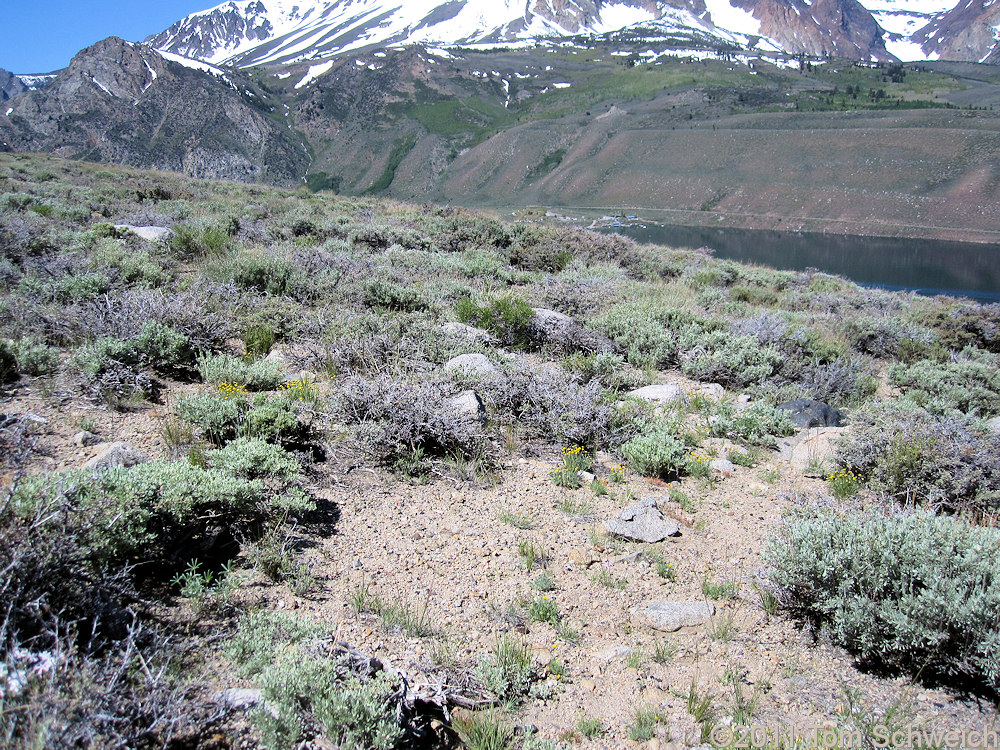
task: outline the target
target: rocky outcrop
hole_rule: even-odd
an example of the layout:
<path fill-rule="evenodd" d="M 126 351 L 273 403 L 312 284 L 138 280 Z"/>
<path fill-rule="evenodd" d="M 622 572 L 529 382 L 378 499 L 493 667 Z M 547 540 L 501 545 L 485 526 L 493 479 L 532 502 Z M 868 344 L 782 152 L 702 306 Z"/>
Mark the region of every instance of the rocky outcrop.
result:
<path fill-rule="evenodd" d="M 82 51 L 45 89 L 23 93 L 9 102 L 9 114 L 0 117 L 0 138 L 12 151 L 48 151 L 63 156 L 180 172 L 196 177 L 295 185 L 306 169 L 308 157 L 289 129 L 271 117 L 269 95 L 242 73 L 208 68 L 196 69 L 167 59 L 151 48 L 110 37 Z"/>
<path fill-rule="evenodd" d="M 0 102 L 5 102 L 17 95 L 29 90 L 28 86 L 18 77 L 6 70 L 0 68 Z"/>
<path fill-rule="evenodd" d="M 759 33 L 778 42 L 790 52 L 864 59 L 893 59 L 886 49 L 882 30 L 870 12 L 855 0 L 783 0 L 732 0 L 732 4 L 749 12 L 760 22 Z"/>
<path fill-rule="evenodd" d="M 648 543 L 655 543 L 679 534 L 679 526 L 677 522 L 667 518 L 660 512 L 656 499 L 651 497 L 643 500 L 621 511 L 615 518 L 605 522 L 605 526 L 609 532 L 632 540 Z"/>
<path fill-rule="evenodd" d="M 1000 5 L 993 3 L 985 3 L 980 0 L 961 0 L 954 8 L 935 17 L 932 21 L 912 35 L 911 40 L 919 45 L 926 54 L 937 54 L 941 59 L 974 62 L 1000 62 Z"/>
<path fill-rule="evenodd" d="M 704 624 L 710 621 L 715 611 L 715 606 L 711 602 L 697 601 L 682 601 L 658 600 L 650 602 L 643 608 L 637 608 L 634 613 L 643 617 L 653 628 L 666 632 L 674 632 L 683 627 L 693 627 Z"/>
<path fill-rule="evenodd" d="M 842 425 L 843 416 L 841 412 L 825 403 L 811 399 L 797 399 L 777 405 L 777 408 L 788 411 L 792 422 L 795 426 L 801 429 L 817 427 L 838 427 Z"/>

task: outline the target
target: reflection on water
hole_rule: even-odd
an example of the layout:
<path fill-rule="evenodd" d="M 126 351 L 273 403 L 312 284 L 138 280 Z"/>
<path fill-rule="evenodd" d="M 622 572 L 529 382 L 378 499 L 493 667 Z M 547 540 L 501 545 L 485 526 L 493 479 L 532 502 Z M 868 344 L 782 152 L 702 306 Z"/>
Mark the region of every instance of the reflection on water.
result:
<path fill-rule="evenodd" d="M 984 302 L 1000 302 L 1000 245 L 914 239 L 884 238 L 829 234 L 673 226 L 636 226 L 613 227 L 614 231 L 643 242 L 677 247 L 712 248 L 716 257 L 762 264 L 780 269 L 801 270 L 811 267 L 825 272 L 844 276 L 866 286 L 917 291 L 922 294 L 942 294 L 968 297 Z"/>

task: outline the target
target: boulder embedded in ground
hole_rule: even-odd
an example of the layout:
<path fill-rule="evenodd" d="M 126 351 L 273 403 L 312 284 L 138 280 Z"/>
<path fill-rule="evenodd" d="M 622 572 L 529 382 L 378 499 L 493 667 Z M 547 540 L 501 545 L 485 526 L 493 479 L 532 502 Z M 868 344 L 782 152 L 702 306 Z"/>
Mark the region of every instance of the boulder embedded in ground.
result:
<path fill-rule="evenodd" d="M 495 367 L 485 355 L 476 353 L 458 355 L 444 364 L 443 369 L 446 373 L 459 370 L 463 371 L 467 374 L 480 375 L 486 375 L 498 372 Z"/>
<path fill-rule="evenodd" d="M 568 558 L 571 563 L 584 567 L 588 567 L 598 562 L 600 558 L 588 549 L 580 548 L 573 548 L 568 554 Z"/>
<path fill-rule="evenodd" d="M 696 394 L 718 401 L 722 399 L 725 395 L 725 390 L 723 386 L 717 383 L 705 383 L 700 385 L 696 391 Z"/>
<path fill-rule="evenodd" d="M 685 399 L 683 392 L 679 386 L 671 384 L 663 384 L 659 385 L 649 385 L 630 391 L 627 396 L 653 402 L 665 404 L 678 401 L 683 402 Z"/>
<path fill-rule="evenodd" d="M 446 322 L 439 327 L 443 332 L 455 334 L 467 337 L 472 340 L 483 341 L 491 339 L 490 335 L 486 330 L 478 328 L 459 322 Z"/>
<path fill-rule="evenodd" d="M 591 352 L 614 352 L 618 348 L 612 341 L 586 328 L 568 316 L 559 312 L 543 308 L 533 308 L 534 316 L 532 320 L 532 326 L 538 339 L 565 349 L 580 350 Z"/>
<path fill-rule="evenodd" d="M 814 429 L 792 447 L 789 461 L 793 467 L 801 471 L 808 471 L 818 476 L 834 469 L 832 461 L 836 451 L 834 443 L 835 439 L 843 435 L 848 428 L 842 427 L 823 427 Z"/>
<path fill-rule="evenodd" d="M 677 522 L 663 516 L 659 509 L 655 498 L 649 497 L 621 511 L 614 519 L 605 522 L 606 529 L 611 533 L 641 542 L 654 543 L 679 534 L 679 526 Z"/>
<path fill-rule="evenodd" d="M 173 231 L 168 228 L 156 226 L 145 226 L 139 227 L 125 224 L 115 225 L 116 229 L 129 231 L 146 240 L 152 242 L 168 242 L 173 235 Z"/>
<path fill-rule="evenodd" d="M 987 427 L 992 433 L 996 434 L 1000 434 L 1000 416 L 991 419 L 986 422 Z"/>
<path fill-rule="evenodd" d="M 789 411 L 792 423 L 799 428 L 826 427 L 841 427 L 843 416 L 841 412 L 825 403 L 812 399 L 797 399 L 777 405 L 777 408 Z"/>
<path fill-rule="evenodd" d="M 263 695 L 262 690 L 258 689 L 242 688 L 232 688 L 221 691 L 215 695 L 216 701 L 227 708 L 235 710 L 246 710 L 254 708 L 263 703 Z"/>
<path fill-rule="evenodd" d="M 657 600 L 648 603 L 645 607 L 638 608 L 632 611 L 645 617 L 648 622 L 656 629 L 666 632 L 673 632 L 683 627 L 694 627 L 706 623 L 714 614 L 715 609 L 713 603 L 698 601 L 683 601 Z"/>
<path fill-rule="evenodd" d="M 86 430 L 82 430 L 74 435 L 73 442 L 79 447 L 87 447 L 99 443 L 100 439 L 93 433 Z"/>
<path fill-rule="evenodd" d="M 123 442 L 117 442 L 109 444 L 91 459 L 84 463 L 83 468 L 92 469 L 104 469 L 118 467 L 131 467 L 151 460 L 147 455 Z"/>
<path fill-rule="evenodd" d="M 481 423 L 485 422 L 486 418 L 486 412 L 485 407 L 481 400 L 475 392 L 471 390 L 467 390 L 452 398 L 448 399 L 447 403 L 460 417 L 466 420 Z"/>
<path fill-rule="evenodd" d="M 735 467 L 733 463 L 727 459 L 720 458 L 718 459 L 713 459 L 710 463 L 710 467 L 712 471 L 724 477 L 731 477 L 735 472 Z"/>

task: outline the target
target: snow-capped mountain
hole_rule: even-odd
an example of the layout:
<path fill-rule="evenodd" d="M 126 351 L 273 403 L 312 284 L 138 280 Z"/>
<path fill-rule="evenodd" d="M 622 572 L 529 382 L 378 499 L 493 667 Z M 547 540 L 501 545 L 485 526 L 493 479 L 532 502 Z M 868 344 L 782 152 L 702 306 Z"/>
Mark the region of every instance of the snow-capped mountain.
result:
<path fill-rule="evenodd" d="M 857 0 L 446 0 L 243 0 L 231 0 L 213 8 L 191 15 L 146 41 L 159 49 L 213 63 L 247 66 L 322 59 L 368 47 L 419 43 L 446 45 L 530 44 L 539 40 L 585 34 L 602 34 L 637 28 L 651 28 L 716 40 L 721 44 L 746 44 L 766 49 L 860 57 L 888 58 L 879 26 Z"/>
<path fill-rule="evenodd" d="M 995 63 L 1000 62 L 1000 2 L 996 0 L 960 0 L 954 7 L 933 17 L 930 22 L 913 34 L 912 39 L 925 54 L 934 58 L 964 60 Z"/>

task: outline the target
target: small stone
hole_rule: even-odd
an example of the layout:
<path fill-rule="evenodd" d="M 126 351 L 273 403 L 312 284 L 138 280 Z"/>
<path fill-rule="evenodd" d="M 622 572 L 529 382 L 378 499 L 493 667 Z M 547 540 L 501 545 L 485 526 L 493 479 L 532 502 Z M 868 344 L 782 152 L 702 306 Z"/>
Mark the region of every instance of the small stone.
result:
<path fill-rule="evenodd" d="M 696 393 L 698 394 L 714 400 L 721 400 L 725 394 L 725 390 L 723 386 L 717 383 L 704 383 L 697 389 Z"/>
<path fill-rule="evenodd" d="M 683 627 L 693 627 L 706 623 L 716 610 L 711 602 L 658 600 L 650 602 L 644 607 L 636 608 L 633 612 L 643 615 L 654 628 L 666 632 L 673 632 Z"/>
<path fill-rule="evenodd" d="M 593 680 L 587 679 L 583 679 L 579 681 L 580 688 L 586 692 L 596 692 L 596 682 Z"/>
<path fill-rule="evenodd" d="M 679 524 L 671 519 L 665 518 L 658 508 L 656 498 L 649 497 L 622 511 L 612 520 L 605 522 L 606 529 L 611 533 L 638 541 L 649 543 L 655 543 L 679 534 Z"/>
<path fill-rule="evenodd" d="M 740 394 L 737 398 L 737 403 L 740 405 L 749 405 L 752 400 L 751 396 L 748 394 Z"/>
<path fill-rule="evenodd" d="M 259 705 L 263 702 L 263 697 L 262 690 L 258 689 L 240 688 L 231 688 L 219 692 L 215 696 L 217 702 L 229 708 L 236 710 L 245 710 L 253 708 Z"/>
<path fill-rule="evenodd" d="M 490 334 L 485 330 L 478 328 L 459 322 L 446 322 L 440 326 L 440 329 L 445 332 L 464 336 L 474 340 L 487 340 L 491 338 Z"/>
<path fill-rule="evenodd" d="M 579 475 L 582 483 L 589 484 L 593 482 L 596 478 L 594 474 L 590 472 L 586 471 L 581 471 Z"/>
<path fill-rule="evenodd" d="M 610 662 L 624 659 L 630 655 L 633 650 L 625 646 L 615 646 L 599 652 L 596 656 L 600 661 L 606 662 Z"/>
<path fill-rule="evenodd" d="M 638 562 L 643 557 L 643 553 L 639 550 L 634 552 L 622 555 L 611 560 L 611 564 L 630 563 Z"/>
<path fill-rule="evenodd" d="M 497 371 L 495 367 L 485 355 L 476 353 L 458 355 L 447 362 L 443 366 L 444 372 L 449 372 L 460 370 L 467 374 L 478 375 L 487 375 L 496 373 Z"/>
<path fill-rule="evenodd" d="M 579 548 L 574 548 L 568 554 L 569 561 L 573 563 L 584 567 L 588 567 L 598 561 L 597 558 L 590 550 Z"/>
<path fill-rule="evenodd" d="M 735 472 L 735 465 L 727 459 L 723 459 L 715 459 L 710 462 L 710 466 L 713 472 L 714 472 L 725 477 L 731 477 Z"/>
<path fill-rule="evenodd" d="M 139 227 L 126 224 L 119 224 L 114 227 L 120 230 L 129 231 L 146 240 L 152 242 L 168 242 L 173 235 L 173 231 L 168 228 L 156 226 L 145 226 Z"/>
<path fill-rule="evenodd" d="M 109 444 L 95 456 L 83 464 L 84 469 L 104 469 L 121 466 L 126 467 L 134 466 L 151 460 L 148 456 L 124 442 L 118 442 Z"/>
<path fill-rule="evenodd" d="M 664 404 L 679 401 L 684 402 L 685 398 L 680 386 L 669 384 L 667 385 L 650 385 L 630 391 L 627 395 L 634 398 Z"/>
<path fill-rule="evenodd" d="M 486 419 L 486 410 L 484 405 L 478 395 L 473 390 L 467 390 L 452 398 L 447 401 L 448 405 L 464 420 L 480 423 L 485 423 Z"/>
<path fill-rule="evenodd" d="M 83 430 L 74 435 L 73 440 L 74 444 L 79 447 L 85 447 L 93 445 L 100 442 L 99 438 L 91 432 L 86 430 Z"/>
<path fill-rule="evenodd" d="M 1000 416 L 991 419 L 986 422 L 986 426 L 989 430 L 995 434 L 1000 434 Z"/>

